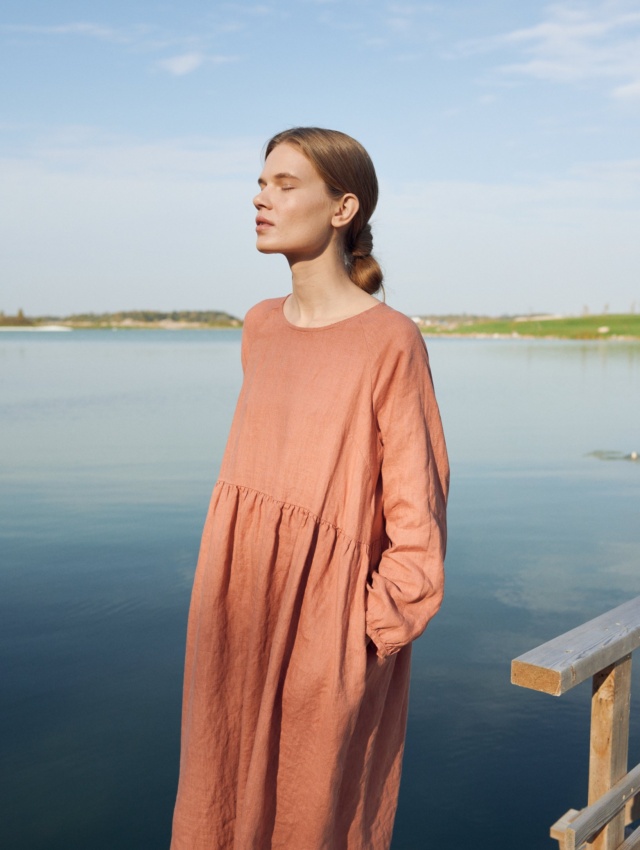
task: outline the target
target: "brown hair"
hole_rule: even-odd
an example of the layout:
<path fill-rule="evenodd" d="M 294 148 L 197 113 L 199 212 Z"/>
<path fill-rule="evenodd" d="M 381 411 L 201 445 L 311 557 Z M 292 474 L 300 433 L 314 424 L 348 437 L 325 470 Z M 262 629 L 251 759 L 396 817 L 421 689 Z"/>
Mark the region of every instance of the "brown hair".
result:
<path fill-rule="evenodd" d="M 313 127 L 297 127 L 278 133 L 266 145 L 265 158 L 280 144 L 285 143 L 295 146 L 309 159 L 327 186 L 329 193 L 336 199 L 347 193 L 355 194 L 359 201 L 359 209 L 346 231 L 344 245 L 346 267 L 352 281 L 361 288 L 372 295 L 382 287 L 383 273 L 378 263 L 372 255 L 373 240 L 369 220 L 375 209 L 378 197 L 378 182 L 372 161 L 364 147 L 352 137 L 339 131 Z"/>

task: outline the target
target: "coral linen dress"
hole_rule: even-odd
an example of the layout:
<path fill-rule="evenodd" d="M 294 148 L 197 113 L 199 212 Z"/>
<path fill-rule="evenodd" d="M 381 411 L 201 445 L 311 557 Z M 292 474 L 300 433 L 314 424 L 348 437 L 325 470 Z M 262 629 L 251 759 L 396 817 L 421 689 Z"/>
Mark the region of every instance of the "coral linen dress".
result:
<path fill-rule="evenodd" d="M 173 827 L 172 850 L 389 850 L 399 786 L 407 710 L 411 640 L 420 636 L 442 599 L 448 462 L 424 342 L 413 321 L 382 303 L 333 325 L 302 329 L 287 322 L 280 297 L 261 302 L 247 313 L 242 339 L 243 385 L 203 534 L 189 617 L 184 688 L 180 777 Z"/>

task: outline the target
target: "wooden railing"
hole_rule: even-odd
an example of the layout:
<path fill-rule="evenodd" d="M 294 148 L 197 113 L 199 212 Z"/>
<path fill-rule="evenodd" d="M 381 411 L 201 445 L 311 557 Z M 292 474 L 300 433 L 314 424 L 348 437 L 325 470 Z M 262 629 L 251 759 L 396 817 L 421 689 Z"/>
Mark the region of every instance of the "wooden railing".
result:
<path fill-rule="evenodd" d="M 589 678 L 593 678 L 591 714 L 588 804 L 583 810 L 571 809 L 551 827 L 551 836 L 559 842 L 561 850 L 577 850 L 588 847 L 594 850 L 640 850 L 640 826 L 625 838 L 625 827 L 640 817 L 640 765 L 627 771 L 629 728 L 631 672 L 631 654 L 640 644 L 640 596 L 526 653 L 512 661 L 511 680 L 513 684 L 559 696 Z"/>

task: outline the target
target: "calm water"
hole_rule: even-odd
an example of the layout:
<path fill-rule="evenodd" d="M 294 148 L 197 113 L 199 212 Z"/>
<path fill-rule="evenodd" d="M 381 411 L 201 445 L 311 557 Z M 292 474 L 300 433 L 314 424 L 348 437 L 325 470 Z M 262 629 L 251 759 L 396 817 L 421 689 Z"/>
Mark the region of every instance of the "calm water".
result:
<path fill-rule="evenodd" d="M 188 599 L 202 525 L 240 381 L 238 332 L 93 332 L 0 334 L 0 730 L 0 804 L 3 845 L 11 850 L 158 850 L 167 847 L 177 774 L 182 665 Z M 558 848 L 548 837 L 548 826 L 568 808 L 585 805 L 589 711 L 588 683 L 557 699 L 509 685 L 511 658 L 640 593 L 640 463 L 598 460 L 590 451 L 640 451 L 640 344 L 438 340 L 429 345 L 452 461 L 447 599 L 442 611 L 416 646 L 406 758 L 393 850 L 451 849 L 470 844 L 482 850 Z M 640 726 L 636 712 L 631 744 L 631 763 L 639 762 Z M 636 671 L 632 711 L 640 709 L 640 671 Z"/>

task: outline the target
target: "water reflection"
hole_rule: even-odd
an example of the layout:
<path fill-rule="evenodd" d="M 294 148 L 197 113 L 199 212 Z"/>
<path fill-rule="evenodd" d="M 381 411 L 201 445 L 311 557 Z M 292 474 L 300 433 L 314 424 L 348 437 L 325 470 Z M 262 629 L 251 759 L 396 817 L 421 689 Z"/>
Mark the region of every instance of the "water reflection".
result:
<path fill-rule="evenodd" d="M 0 538 L 3 554 L 0 594 L 0 660 L 3 676 L 0 795 L 5 809 L 3 836 L 11 850 L 153 850 L 166 846 L 177 771 L 180 698 L 186 612 L 200 533 L 241 379 L 238 332 L 131 332 L 0 337 L 0 374 L 5 390 L 0 401 Z M 602 462 L 638 448 L 640 345 L 616 342 L 571 343 L 488 340 L 433 340 L 428 343 L 452 461 L 447 593 L 443 610 L 416 645 L 405 768 L 393 850 L 453 849 L 469 840 L 494 848 L 514 846 L 526 850 L 557 847 L 548 837 L 548 826 L 569 807 L 585 803 L 589 688 L 581 686 L 559 700 L 513 687 L 508 680 L 511 658 L 640 593 L 639 464 Z M 640 728 L 632 728 L 631 759 L 637 762 Z M 639 676 L 635 679 L 632 709 L 639 709 Z"/>

